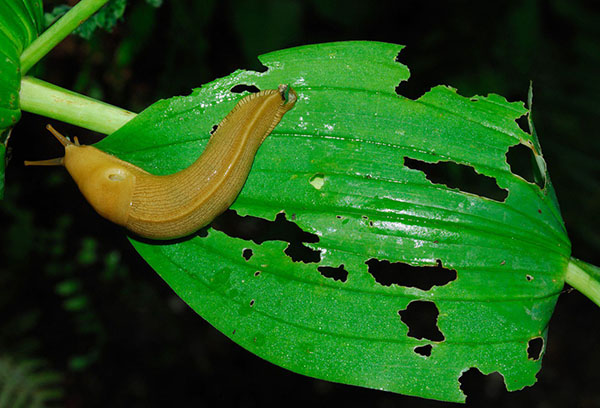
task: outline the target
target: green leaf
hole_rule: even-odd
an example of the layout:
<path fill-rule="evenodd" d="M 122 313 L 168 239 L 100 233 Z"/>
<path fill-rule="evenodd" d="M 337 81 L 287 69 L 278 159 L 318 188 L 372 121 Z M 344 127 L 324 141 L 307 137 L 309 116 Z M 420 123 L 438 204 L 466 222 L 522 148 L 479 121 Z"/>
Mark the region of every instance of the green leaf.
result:
<path fill-rule="evenodd" d="M 37 36 L 41 29 L 42 9 L 42 0 L 6 0 L 0 8 L 0 146 L 0 197 L 1 199 L 4 186 L 4 154 L 9 133 L 9 129 L 17 123 L 21 115 L 19 107 L 19 95 L 21 76 L 19 59 L 22 52 Z"/>
<path fill-rule="evenodd" d="M 46 368 L 47 364 L 39 360 L 27 359 L 16 361 L 14 357 L 6 356 L 0 356 L 0 407 L 23 408 L 42 408 L 52 406 L 56 406 L 63 395 L 63 391 L 61 387 L 62 377 L 59 373 L 50 370 Z"/>
<path fill-rule="evenodd" d="M 100 28 L 110 32 L 116 24 L 123 16 L 127 4 L 127 0 L 112 0 L 107 3 L 97 12 L 75 29 L 73 33 L 85 39 L 90 39 L 95 31 Z M 53 23 L 69 11 L 72 7 L 65 5 L 58 5 L 51 11 L 45 14 L 44 19 L 47 27 Z"/>
<path fill-rule="evenodd" d="M 158 101 L 97 146 L 156 174 L 168 174 L 189 166 L 202 151 L 213 129 L 243 95 L 230 91 L 237 84 L 253 85 L 263 90 L 290 83 L 300 98 L 260 148 L 245 187 L 232 207 L 240 215 L 264 218 L 241 218 L 231 211 L 196 236 L 172 242 L 150 242 L 131 238 L 136 249 L 184 301 L 229 338 L 260 357 L 296 372 L 323 379 L 447 401 L 464 401 L 458 378 L 473 366 L 485 374 L 497 371 L 504 376 L 508 390 L 517 390 L 536 382 L 550 317 L 563 284 L 571 248 L 536 137 L 520 128 L 516 120 L 529 113 L 522 102 L 509 102 L 499 95 L 464 97 L 451 88 L 438 85 L 415 101 L 396 94 L 395 88 L 409 77 L 409 70 L 396 60 L 402 46 L 373 42 L 344 42 L 297 47 L 260 56 L 267 72 L 237 71 L 181 97 Z M 507 160 L 517 145 L 529 155 L 524 169 L 542 176 L 542 181 L 513 174 Z M 283 223 L 290 231 L 268 230 L 261 236 L 255 229 L 269 228 Z M 292 253 L 299 249 L 312 253 L 312 258 Z M 301 243 L 288 232 L 298 228 Z M 543 348 L 532 354 L 530 341 Z M 479 182 L 483 178 L 485 189 L 478 192 Z M 250 226 L 254 231 L 234 230 Z"/>
<path fill-rule="evenodd" d="M 123 19 L 127 3 L 127 0 L 111 0 L 106 4 L 96 13 L 74 30 L 73 33 L 85 39 L 89 40 L 98 28 L 103 29 L 110 32 L 114 27 L 118 21 Z M 49 12 L 44 14 L 45 27 L 49 26 L 69 11 L 72 7 L 65 4 L 56 6 Z M 153 7 L 160 7 L 163 0 L 146 0 L 147 3 Z"/>

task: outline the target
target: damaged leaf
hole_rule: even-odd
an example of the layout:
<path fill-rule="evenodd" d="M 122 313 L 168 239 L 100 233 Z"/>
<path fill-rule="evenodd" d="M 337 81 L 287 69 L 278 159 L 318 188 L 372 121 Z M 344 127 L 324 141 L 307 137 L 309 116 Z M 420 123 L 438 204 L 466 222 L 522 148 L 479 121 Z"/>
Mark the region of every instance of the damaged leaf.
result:
<path fill-rule="evenodd" d="M 139 252 L 184 301 L 229 338 L 255 354 L 292 371 L 322 379 L 446 401 L 464 401 L 459 379 L 464 372 L 501 373 L 509 391 L 534 384 L 544 350 L 532 352 L 531 342 L 545 344 L 547 326 L 562 286 L 571 248 L 536 137 L 515 122 L 529 112 L 522 102 L 509 102 L 499 95 L 464 97 L 448 86 L 436 86 L 415 101 L 397 94 L 395 88 L 409 77 L 409 70 L 396 60 L 402 46 L 373 42 L 344 42 L 297 47 L 260 56 L 267 72 L 239 71 L 194 90 L 190 95 L 157 102 L 97 146 L 159 175 L 187 168 L 203 150 L 213 128 L 250 89 L 272 89 L 283 83 L 293 86 L 300 98 L 259 150 L 246 185 L 229 212 L 195 236 L 172 242 L 131 241 Z M 534 156 L 529 173 L 543 176 L 541 185 L 512 172 L 506 158 L 510 147 L 523 144 Z M 369 270 L 369 260 L 408 267 L 394 269 L 391 273 L 430 274 L 422 278 L 399 276 L 383 284 Z M 474 189 L 481 175 L 501 195 L 490 198 Z M 435 182 L 435 172 L 443 172 L 444 182 Z M 289 228 L 276 231 L 279 218 Z M 227 216 L 250 220 L 231 223 Z M 405 165 L 407 160 L 425 170 Z M 312 252 L 311 257 L 300 254 L 304 249 Z"/>

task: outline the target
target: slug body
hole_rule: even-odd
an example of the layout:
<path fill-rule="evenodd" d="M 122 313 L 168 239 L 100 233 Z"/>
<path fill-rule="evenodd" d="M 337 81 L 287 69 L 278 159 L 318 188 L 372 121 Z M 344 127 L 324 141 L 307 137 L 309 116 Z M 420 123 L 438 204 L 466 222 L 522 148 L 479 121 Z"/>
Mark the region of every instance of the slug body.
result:
<path fill-rule="evenodd" d="M 64 165 L 85 197 L 98 213 L 113 222 L 123 226 L 142 237 L 153 239 L 171 239 L 186 236 L 208 224 L 231 205 L 241 190 L 247 178 L 258 148 L 279 122 L 284 114 L 294 106 L 297 98 L 296 94 L 288 85 L 280 85 L 278 90 L 267 90 L 249 95 L 242 99 L 221 123 L 211 137 L 204 151 L 198 159 L 187 168 L 173 174 L 161 176 L 153 175 L 138 167 L 91 146 L 79 145 L 77 139 L 72 143 L 49 126 L 50 130 L 65 147 L 65 154 L 63 158 L 24 163 L 28 165 Z"/>

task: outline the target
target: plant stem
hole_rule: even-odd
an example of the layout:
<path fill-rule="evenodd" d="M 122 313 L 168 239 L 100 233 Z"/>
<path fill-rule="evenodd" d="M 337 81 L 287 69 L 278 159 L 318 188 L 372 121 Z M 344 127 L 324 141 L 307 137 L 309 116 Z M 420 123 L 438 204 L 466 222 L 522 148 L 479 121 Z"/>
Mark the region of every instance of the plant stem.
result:
<path fill-rule="evenodd" d="M 567 270 L 565 281 L 586 296 L 600 307 L 600 268 L 577 259 L 571 257 Z"/>
<path fill-rule="evenodd" d="M 134 113 L 76 93 L 32 77 L 24 77 L 21 82 L 20 99 L 21 110 L 38 114 L 59 120 L 105 134 L 111 134 L 137 115 Z"/>
<path fill-rule="evenodd" d="M 22 75 L 25 75 L 30 68 L 34 65 L 53 48 L 76 28 L 106 3 L 109 0 L 81 0 L 62 17 L 44 32 L 25 49 L 21 56 L 21 69 Z"/>

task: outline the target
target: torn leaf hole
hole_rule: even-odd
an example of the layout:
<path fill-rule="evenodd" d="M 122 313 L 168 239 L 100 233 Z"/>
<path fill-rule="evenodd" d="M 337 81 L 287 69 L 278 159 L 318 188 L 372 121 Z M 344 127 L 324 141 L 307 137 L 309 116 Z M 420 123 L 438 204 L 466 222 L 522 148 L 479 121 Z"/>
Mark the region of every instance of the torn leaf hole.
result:
<path fill-rule="evenodd" d="M 243 258 L 247 261 L 252 257 L 253 253 L 252 249 L 248 248 L 247 248 L 243 250 L 242 253 Z"/>
<path fill-rule="evenodd" d="M 231 237 L 252 241 L 257 244 L 261 244 L 266 241 L 281 241 L 288 242 L 288 245 L 284 252 L 288 256 L 295 262 L 314 263 L 320 262 L 321 256 L 321 252 L 308 247 L 303 243 L 315 243 L 319 241 L 318 236 L 307 232 L 303 230 L 296 224 L 287 220 L 284 213 L 278 213 L 274 221 L 270 221 L 263 218 L 251 216 L 239 216 L 235 210 L 228 210 L 224 213 L 215 219 L 211 225 L 214 229 L 222 232 Z"/>
<path fill-rule="evenodd" d="M 347 282 L 348 272 L 344 268 L 344 264 L 342 264 L 336 268 L 328 266 L 319 266 L 317 269 L 324 277 L 332 279 L 336 281 Z"/>
<path fill-rule="evenodd" d="M 215 124 L 215 126 L 214 124 L 210 132 L 211 135 L 215 133 L 218 128 L 218 125 Z"/>
<path fill-rule="evenodd" d="M 230 91 L 233 93 L 241 93 L 245 92 L 256 93 L 260 92 L 260 90 L 257 86 L 253 85 L 243 84 L 239 84 L 232 87 Z"/>
<path fill-rule="evenodd" d="M 526 114 L 521 116 L 515 120 L 519 127 L 522 131 L 528 134 L 531 134 L 531 129 L 530 131 L 529 125 L 528 114 Z"/>
<path fill-rule="evenodd" d="M 416 70 L 418 72 L 412 73 L 411 71 L 410 80 L 403 80 L 396 86 L 395 91 L 397 95 L 415 101 L 419 99 L 431 89 L 431 80 L 436 78 L 427 78 L 425 77 L 415 78 L 416 75 L 420 75 L 423 73 Z M 398 53 L 394 61 L 401 64 L 403 60 L 406 61 L 411 61 L 413 57 L 419 57 L 413 54 L 414 51 L 409 48 L 405 49 Z"/>
<path fill-rule="evenodd" d="M 196 235 L 202 238 L 204 238 L 208 236 L 208 232 L 209 226 L 205 226 L 196 232 Z"/>
<path fill-rule="evenodd" d="M 450 188 L 455 188 L 463 192 L 474 194 L 483 197 L 500 202 L 504 201 L 508 195 L 508 190 L 500 188 L 494 178 L 477 173 L 473 167 L 448 161 L 442 161 L 435 163 L 431 163 L 406 157 L 404 157 L 404 165 L 411 169 L 423 172 L 428 180 L 435 184 L 439 184 L 444 185 Z"/>
<path fill-rule="evenodd" d="M 386 260 L 380 260 L 372 258 L 365 262 L 368 267 L 368 271 L 375 279 L 377 283 L 386 286 L 390 286 L 393 284 L 406 287 L 412 287 L 424 290 L 430 290 L 434 286 L 443 286 L 448 284 L 457 278 L 457 274 L 456 270 L 446 268 L 442 266 L 441 260 L 437 260 L 437 266 L 414 266 L 401 262 L 392 263 Z"/>
<path fill-rule="evenodd" d="M 396 62 L 401 63 L 400 57 L 402 53 L 402 51 L 399 51 L 394 60 Z"/>
<path fill-rule="evenodd" d="M 444 340 L 444 336 L 437 326 L 437 320 L 439 312 L 434 302 L 417 300 L 409 303 L 406 309 L 398 311 L 402 321 L 408 326 L 409 330 L 407 336 L 419 339 L 426 339 L 431 341 L 440 342 Z"/>
<path fill-rule="evenodd" d="M 526 180 L 527 182 L 536 184 L 540 189 L 544 189 L 545 185 L 545 177 L 541 172 L 538 166 L 532 148 L 520 143 L 509 148 L 506 154 L 506 159 L 512 173 Z"/>
<path fill-rule="evenodd" d="M 428 344 L 429 345 L 419 346 L 418 346 L 414 348 L 414 352 L 420 355 L 425 357 L 429 357 L 431 355 L 432 349 L 432 345 Z"/>
<path fill-rule="evenodd" d="M 530 340 L 529 339 L 527 351 L 528 357 L 531 360 L 537 361 L 540 357 L 542 352 L 544 343 L 543 338 L 539 337 L 535 337 Z"/>
<path fill-rule="evenodd" d="M 503 376 L 499 372 L 495 372 L 485 375 L 477 368 L 473 367 L 462 373 L 458 380 L 460 384 L 460 388 L 467 397 L 467 403 L 473 406 L 488 406 L 490 401 L 497 401 L 497 399 L 502 393 L 507 392 Z"/>

